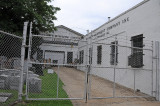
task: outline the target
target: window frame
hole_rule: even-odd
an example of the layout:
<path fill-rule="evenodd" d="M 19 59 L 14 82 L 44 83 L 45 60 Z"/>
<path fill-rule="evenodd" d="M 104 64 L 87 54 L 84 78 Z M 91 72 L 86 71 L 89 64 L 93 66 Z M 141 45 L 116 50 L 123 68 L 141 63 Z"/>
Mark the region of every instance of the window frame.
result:
<path fill-rule="evenodd" d="M 102 45 L 98 45 L 100 46 L 97 46 L 97 64 L 101 64 L 102 62 Z"/>
<path fill-rule="evenodd" d="M 79 51 L 79 64 L 83 64 L 83 59 L 84 61 L 83 57 L 84 59 L 84 50 L 80 50 L 82 51 Z"/>
<path fill-rule="evenodd" d="M 89 64 L 92 64 L 92 60 L 93 52 L 93 48 L 91 48 L 93 47 L 89 48 Z"/>
<path fill-rule="evenodd" d="M 118 41 L 113 41 L 112 43 L 111 41 L 111 46 L 109 47 L 111 47 L 110 60 L 110 65 L 118 65 Z M 116 54 L 116 62 L 115 59 L 115 52 Z"/>
<path fill-rule="evenodd" d="M 143 38 L 144 40 L 143 34 L 139 34 L 141 35 L 132 36 L 131 39 L 131 54 L 128 58 L 128 66 L 131 66 L 133 68 L 142 68 L 144 66 L 143 61 L 143 54 L 144 56 L 143 51 L 143 46 L 144 48 L 143 42 Z"/>

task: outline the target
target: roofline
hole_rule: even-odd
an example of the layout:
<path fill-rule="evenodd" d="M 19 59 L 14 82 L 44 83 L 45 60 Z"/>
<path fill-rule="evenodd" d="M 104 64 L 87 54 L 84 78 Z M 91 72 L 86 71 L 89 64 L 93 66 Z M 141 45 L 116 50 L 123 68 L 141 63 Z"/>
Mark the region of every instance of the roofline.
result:
<path fill-rule="evenodd" d="M 141 2 L 129 9 L 124 12 L 123 12 L 109 21 L 103 24 L 99 27 L 95 29 L 88 34 L 86 35 L 88 35 L 93 32 L 99 29 L 107 24 L 108 24 L 120 17 L 135 9 L 140 6 L 144 4 L 149 1 L 151 0 L 145 0 Z"/>
<path fill-rule="evenodd" d="M 66 45 L 71 45 L 78 46 L 78 43 L 70 42 L 58 41 L 52 41 L 44 40 L 43 43 L 49 44 L 53 44 Z"/>
<path fill-rule="evenodd" d="M 64 28 L 78 35 L 79 36 L 83 37 L 84 35 L 80 33 L 69 28 L 63 25 L 58 25 L 60 26 L 56 26 L 56 28 Z"/>

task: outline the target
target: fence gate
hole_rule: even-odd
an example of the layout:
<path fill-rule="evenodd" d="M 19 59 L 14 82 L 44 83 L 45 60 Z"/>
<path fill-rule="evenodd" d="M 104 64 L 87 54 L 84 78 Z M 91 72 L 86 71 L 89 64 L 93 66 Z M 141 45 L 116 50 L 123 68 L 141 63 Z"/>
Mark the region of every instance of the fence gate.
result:
<path fill-rule="evenodd" d="M 75 59 L 75 53 L 74 49 L 72 45 L 70 45 L 62 44 L 65 42 L 60 42 L 55 39 L 52 38 L 52 36 L 40 35 L 30 35 L 30 39 L 28 57 L 28 65 L 26 81 L 26 99 L 29 100 L 74 100 L 74 99 L 78 100 L 85 99 L 86 97 L 86 76 L 87 74 L 85 70 L 86 70 L 86 66 L 81 64 L 81 65 L 77 64 L 77 56 Z M 79 68 L 83 68 L 84 70 L 85 71 L 80 71 Z M 67 48 L 71 49 L 69 50 L 71 51 L 64 50 Z"/>
<path fill-rule="evenodd" d="M 11 105 L 18 100 L 20 100 L 22 99 L 22 95 L 23 77 L 23 67 L 24 59 L 25 41 L 27 24 L 29 23 L 25 22 L 24 25 L 23 38 L 22 36 L 18 36 L 14 34 L 13 34 L 0 30 L 0 105 L 3 106 L 7 106 Z"/>
<path fill-rule="evenodd" d="M 88 91 L 89 99 L 94 99 L 115 98 L 133 98 L 146 97 L 150 97 L 155 96 L 153 88 L 153 42 L 147 41 L 144 40 L 141 44 L 141 40 L 137 40 L 127 41 L 126 37 L 126 35 L 124 39 L 122 36 L 116 36 L 100 41 L 95 41 L 91 44 L 92 54 L 90 57 L 89 61 L 92 61 L 90 65 L 89 78 L 89 86 Z"/>
<path fill-rule="evenodd" d="M 29 48 L 28 53 L 28 63 L 26 81 L 26 100 L 72 100 L 76 99 L 79 100 L 83 99 L 87 100 L 88 99 L 123 98 L 130 98 L 151 97 L 155 97 L 155 81 L 154 77 L 155 72 L 153 70 L 154 66 L 153 51 L 153 42 L 149 41 L 146 41 L 140 36 L 133 38 L 132 36 L 131 41 L 125 36 L 115 36 L 105 39 L 97 41 L 92 41 L 91 44 L 87 44 L 87 42 L 83 40 L 76 45 L 72 46 L 73 42 L 69 44 L 67 43 L 47 35 L 34 35 L 30 34 Z"/>

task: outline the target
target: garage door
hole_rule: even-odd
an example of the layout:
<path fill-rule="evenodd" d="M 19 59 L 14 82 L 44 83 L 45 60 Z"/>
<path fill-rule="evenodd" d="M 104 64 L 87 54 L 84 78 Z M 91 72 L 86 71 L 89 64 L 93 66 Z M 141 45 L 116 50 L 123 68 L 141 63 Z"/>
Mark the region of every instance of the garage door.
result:
<path fill-rule="evenodd" d="M 45 59 L 51 59 L 51 62 L 60 64 L 64 64 L 64 52 L 45 52 Z"/>

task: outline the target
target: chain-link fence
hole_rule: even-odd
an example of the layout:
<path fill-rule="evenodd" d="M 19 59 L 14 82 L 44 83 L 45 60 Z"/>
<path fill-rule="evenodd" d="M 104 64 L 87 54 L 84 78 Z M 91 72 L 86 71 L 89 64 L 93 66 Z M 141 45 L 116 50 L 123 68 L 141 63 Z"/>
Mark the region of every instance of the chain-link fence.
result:
<path fill-rule="evenodd" d="M 146 41 L 140 36 L 136 38 L 132 38 L 130 42 L 129 42 L 125 39 L 126 40 L 116 37 L 107 39 L 107 41 L 97 42 L 92 43 L 92 53 L 88 55 L 92 55 L 89 60 L 90 65 L 89 88 L 89 97 L 90 99 L 97 98 L 114 98 L 141 97 L 148 97 L 153 96 L 153 42 L 149 41 Z M 88 49 L 89 53 L 90 53 L 91 49 Z"/>
<path fill-rule="evenodd" d="M 18 93 L 20 82 L 21 63 L 21 53 L 22 37 L 17 36 L 13 34 L 8 33 L 0 30 L 0 105 L 5 106 L 6 104 L 6 106 L 10 105 L 17 100 L 18 100 Z"/>
<path fill-rule="evenodd" d="M 82 99 L 86 98 L 86 71 L 83 72 L 78 69 L 80 67 L 86 70 L 86 66 L 83 64 L 79 64 L 78 49 L 78 41 L 69 41 L 69 39 L 63 40 L 65 39 L 61 39 L 61 40 L 53 38 L 53 36 L 39 35 L 32 35 L 30 38 L 29 52 L 28 65 L 26 88 L 27 100 L 65 100 Z"/>
<path fill-rule="evenodd" d="M 25 82 L 26 90 L 26 100 L 61 100 L 88 99 L 121 98 L 125 98 L 154 97 L 155 95 L 154 81 L 153 74 L 155 74 L 153 71 L 154 66 L 153 59 L 153 42 L 149 41 L 145 41 L 141 35 L 137 37 L 132 37 L 131 40 L 120 38 L 118 36 L 109 38 L 104 41 L 92 42 L 88 42 L 84 40 L 78 41 L 76 42 L 69 39 L 56 39 L 52 36 L 40 35 L 31 35 L 29 43 L 28 62 L 26 74 L 26 84 Z"/>

